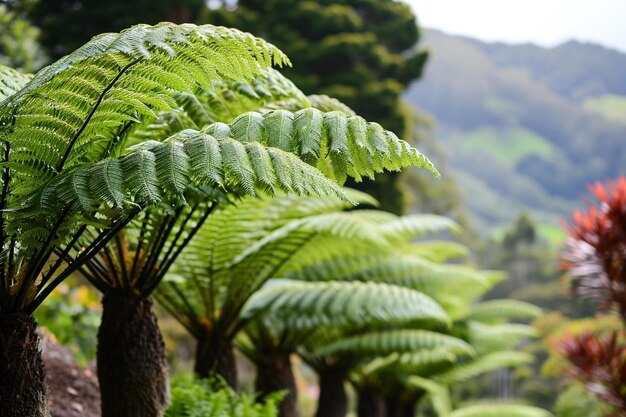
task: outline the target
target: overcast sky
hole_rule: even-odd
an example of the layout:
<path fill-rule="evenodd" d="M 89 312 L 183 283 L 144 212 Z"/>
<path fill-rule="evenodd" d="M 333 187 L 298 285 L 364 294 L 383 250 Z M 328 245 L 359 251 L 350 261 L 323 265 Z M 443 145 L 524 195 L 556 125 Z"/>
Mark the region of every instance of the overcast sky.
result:
<path fill-rule="evenodd" d="M 599 43 L 626 52 L 626 0 L 446 0 L 406 0 L 413 8 L 422 26 L 439 29 L 449 33 L 466 35 L 489 41 L 500 41 L 517 43 L 524 42 L 531 42 L 547 46 L 552 46 L 571 39 Z"/>

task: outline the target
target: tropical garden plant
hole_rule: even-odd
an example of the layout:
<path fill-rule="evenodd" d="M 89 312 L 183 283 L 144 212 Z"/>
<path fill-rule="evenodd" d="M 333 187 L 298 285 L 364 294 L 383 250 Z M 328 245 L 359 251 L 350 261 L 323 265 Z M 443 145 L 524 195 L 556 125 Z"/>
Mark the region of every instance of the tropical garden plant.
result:
<path fill-rule="evenodd" d="M 387 247 L 384 231 L 371 222 L 371 218 L 396 219 L 393 215 L 361 210 L 343 213 L 351 205 L 338 198 L 295 198 L 287 196 L 270 199 L 244 199 L 219 211 L 210 217 L 181 255 L 181 262 L 174 266 L 169 277 L 157 290 L 157 299 L 199 340 L 195 370 L 199 375 L 206 376 L 212 371 L 217 371 L 232 385 L 236 386 L 232 343 L 235 336 L 245 323 L 239 315 L 249 297 L 268 280 L 276 276 L 276 272 L 289 260 L 300 256 L 303 246 L 342 246 L 347 251 L 357 252 L 364 247 Z M 350 199 L 364 203 L 375 203 L 372 199 L 361 193 L 349 192 Z"/>
<path fill-rule="evenodd" d="M 300 415 L 297 399 L 297 391 L 290 358 L 306 341 L 335 340 L 343 335 L 357 333 L 363 329 L 395 323 L 409 325 L 425 320 L 446 323 L 448 318 L 444 311 L 431 299 L 420 292 L 407 288 L 383 283 L 363 282 L 309 282 L 276 280 L 254 294 L 246 305 L 242 314 L 244 319 L 255 318 L 245 327 L 245 336 L 239 344 L 240 348 L 256 365 L 257 371 L 255 389 L 259 394 L 268 395 L 278 390 L 286 390 L 287 396 L 281 404 L 279 417 L 295 417 Z M 324 400 L 324 395 L 328 396 L 328 386 L 320 382 L 320 402 Z M 329 417 L 336 414 L 326 413 Z M 323 401 L 319 406 L 327 405 Z"/>
<path fill-rule="evenodd" d="M 278 405 L 283 393 L 276 393 L 266 399 L 261 403 L 257 402 L 255 398 L 244 393 L 238 394 L 229 386 L 219 379 L 200 379 L 182 375 L 174 378 L 171 383 L 172 401 L 165 413 L 164 417 L 211 417 L 215 416 L 244 417 L 276 417 L 278 412 Z"/>
<path fill-rule="evenodd" d="M 462 338 L 471 343 L 489 342 L 499 349 L 513 349 L 513 345 L 502 346 L 494 344 L 496 340 L 507 340 L 510 345 L 534 333 L 527 326 L 498 324 L 488 326 L 481 321 L 503 320 L 507 318 L 518 319 L 537 316 L 539 310 L 534 306 L 509 300 L 496 300 L 472 306 L 474 302 L 501 279 L 501 275 L 487 271 L 475 271 L 463 266 L 440 263 L 464 253 L 463 248 L 449 242 L 396 243 L 392 254 L 365 252 L 352 256 L 320 256 L 318 251 L 312 251 L 316 261 L 310 261 L 306 265 L 295 258 L 293 264 L 284 266 L 284 277 L 309 281 L 336 280 L 386 282 L 420 290 L 440 303 L 456 324 L 451 329 L 439 328 L 431 323 L 422 323 L 420 331 L 401 330 L 396 332 L 393 327 L 381 331 L 348 337 L 341 335 L 339 341 L 323 346 L 330 341 L 313 337 L 314 345 L 299 353 L 320 373 L 320 388 L 322 393 L 331 393 L 320 397 L 318 415 L 345 415 L 345 396 L 342 392 L 343 381 L 350 377 L 360 393 L 359 411 L 364 415 L 382 415 L 392 409 L 398 413 L 414 413 L 416 405 L 424 394 L 425 389 L 407 385 L 407 378 L 412 375 L 434 375 L 464 362 L 463 357 L 471 358 L 467 348 L 459 350 L 459 344 L 453 344 L 449 350 L 442 346 L 431 350 L 433 340 L 450 341 L 429 330 L 434 330 Z M 474 364 L 470 361 L 467 366 L 473 370 L 470 376 L 512 365 L 527 364 L 531 356 L 508 351 Z M 396 227 L 394 235 L 402 237 L 402 233 Z M 434 229 L 430 228 L 422 228 L 422 234 Z M 452 293 L 451 286 L 460 290 Z"/>
<path fill-rule="evenodd" d="M 191 240 L 207 218 L 220 203 L 227 204 L 248 193 L 273 193 L 274 168 L 253 166 L 254 157 L 265 157 L 254 150 L 248 155 L 244 149 L 235 147 L 224 149 L 224 155 L 210 155 L 207 149 L 191 149 L 187 155 L 168 155 L 184 165 L 187 158 L 197 158 L 204 152 L 214 166 L 209 178 L 220 188 L 192 187 L 182 177 L 177 180 L 180 194 L 186 204 L 170 207 L 156 206 L 148 207 L 79 270 L 103 295 L 103 319 L 99 333 L 98 368 L 104 407 L 108 404 L 120 406 L 120 402 L 112 400 L 133 390 L 153 390 L 154 404 L 166 404 L 167 372 L 163 342 L 152 311 L 150 295 L 176 260 L 181 251 Z M 154 144 L 195 135 L 187 129 L 204 127 L 206 132 L 219 128 L 228 136 L 228 124 L 218 124 L 220 120 L 231 121 L 237 115 L 277 100 L 294 96 L 302 105 L 308 103 L 300 91 L 276 71 L 268 69 L 248 83 L 243 81 L 215 83 L 213 91 L 202 91 L 195 94 L 181 93 L 174 97 L 180 108 L 159 113 L 157 120 L 128 134 L 130 143 L 150 143 L 150 149 Z M 132 382 L 127 386 L 118 382 L 126 375 L 134 374 L 133 381 L 140 371 L 131 372 L 132 366 L 140 366 L 143 371 L 150 374 L 141 379 L 152 382 L 146 386 Z M 255 184 L 253 169 L 268 176 L 262 185 Z M 293 192 L 319 194 L 325 191 L 308 189 L 303 180 L 303 188 Z M 140 331 L 146 336 L 141 345 L 135 345 L 136 336 Z M 241 129 L 241 119 L 232 122 L 235 129 Z M 238 175 L 243 184 L 231 180 Z"/>
<path fill-rule="evenodd" d="M 246 199 L 213 215 L 181 255 L 182 262 L 174 267 L 157 292 L 157 297 L 199 341 L 195 369 L 206 376 L 213 370 L 231 377 L 237 373 L 234 365 L 233 340 L 243 327 L 247 333 L 239 339 L 239 347 L 258 367 L 256 390 L 266 394 L 281 388 L 287 390 L 287 398 L 281 405 L 281 416 L 298 415 L 295 386 L 289 355 L 298 352 L 320 373 L 321 391 L 318 415 L 344 415 L 347 410 L 344 385 L 358 352 L 323 352 L 324 345 L 344 338 L 376 323 L 383 326 L 427 319 L 427 303 L 421 302 L 407 309 L 401 297 L 379 297 L 383 290 L 366 291 L 377 285 L 392 289 L 388 283 L 400 284 L 411 295 L 410 285 L 435 292 L 455 314 L 470 315 L 475 322 L 509 316 L 517 318 L 536 314 L 537 308 L 513 301 L 495 301 L 471 308 L 466 304 L 481 295 L 500 279 L 498 275 L 440 263 L 466 253 L 464 248 L 452 242 L 429 241 L 416 244 L 405 243 L 411 238 L 456 227 L 449 219 L 426 215 L 399 217 L 386 213 L 363 210 L 343 213 L 337 211 L 348 207 L 339 200 L 333 206 L 331 198 L 286 198 L 268 200 Z M 416 330 L 398 337 L 391 332 L 379 334 L 379 345 L 389 349 L 396 340 L 415 349 L 438 346 L 440 353 L 447 342 L 452 347 L 440 356 L 453 363 L 454 356 L 472 351 L 466 341 L 432 331 Z M 484 339 L 491 340 L 496 332 L 502 332 L 510 342 L 533 333 L 525 326 L 508 329 L 502 325 L 493 329 Z M 493 366 L 482 364 L 484 372 L 508 365 L 528 363 L 528 355 L 495 356 Z M 297 278 L 302 281 L 279 281 L 260 289 L 271 277 Z M 449 286 L 453 282 L 468 289 L 451 297 Z M 359 361 L 370 359 L 375 352 L 368 352 Z M 226 347 L 216 353 L 220 342 Z M 328 282 L 338 278 L 349 282 Z M 397 354 L 402 348 L 386 354 Z"/>
<path fill-rule="evenodd" d="M 267 289 L 253 295 L 243 314 L 243 318 L 254 318 L 246 327 L 246 336 L 241 343 L 242 350 L 257 366 L 262 378 L 257 378 L 257 390 L 267 393 L 277 386 L 286 389 L 294 383 L 288 355 L 298 352 L 320 375 L 320 397 L 318 415 L 345 415 L 347 408 L 347 398 L 343 387 L 348 371 L 354 364 L 350 358 L 316 357 L 311 353 L 307 354 L 300 349 L 305 347 L 310 353 L 315 347 L 379 326 L 415 323 L 431 319 L 437 322 L 447 322 L 447 318 L 433 316 L 429 303 L 425 301 L 407 309 L 403 304 L 400 297 L 394 298 L 390 292 L 380 290 L 370 291 L 365 290 L 382 284 L 397 291 L 415 291 L 406 287 L 390 286 L 382 277 L 378 283 L 358 280 L 351 282 L 337 282 L 313 279 L 308 282 L 296 281 Z M 288 276 L 291 268 L 307 268 L 313 270 L 318 266 L 327 268 L 324 272 L 329 276 L 341 269 L 341 264 L 334 268 L 331 260 L 358 257 L 363 253 L 385 253 L 392 259 L 405 239 L 418 237 L 428 232 L 455 228 L 454 223 L 443 217 L 427 215 L 418 215 L 399 217 L 386 213 L 361 211 L 354 214 L 367 218 L 370 223 L 369 227 L 378 237 L 378 241 L 349 242 L 320 240 L 308 242 L 299 249 L 297 255 L 285 260 L 275 276 Z M 283 415 L 296 415 L 295 391 L 291 390 L 292 396 L 287 398 L 292 403 L 281 410 Z M 350 323 L 346 322 L 347 317 L 354 317 Z M 457 250 L 456 246 L 452 245 L 448 249 Z M 383 239 L 387 241 L 387 245 L 381 245 Z M 385 302 L 391 302 L 389 306 L 383 307 Z"/>
<path fill-rule="evenodd" d="M 58 284 L 79 269 L 102 291 L 113 288 L 110 304 L 106 299 L 102 333 L 117 337 L 122 351 L 107 337 L 100 337 L 105 363 L 115 365 L 100 375 L 103 398 L 103 415 L 160 415 L 167 400 L 167 386 L 160 351 L 160 335 L 150 312 L 149 294 L 163 276 L 152 267 L 167 242 L 164 266 L 177 254 L 176 243 L 188 241 L 180 224 L 191 221 L 195 229 L 219 203 L 241 195 L 271 194 L 275 190 L 298 193 L 344 196 L 341 190 L 328 178 L 340 183 L 349 177 L 371 176 L 378 171 L 412 165 L 434 169 L 426 157 L 387 131 L 356 116 L 307 108 L 293 113 L 283 110 L 245 113 L 226 124 L 221 122 L 173 132 L 156 140 L 146 140 L 137 134 L 154 123 L 171 126 L 169 115 L 181 113 L 180 95 L 201 95 L 222 83 L 250 81 L 269 65 L 289 63 L 287 58 L 270 44 L 239 31 L 208 26 L 162 24 L 154 27 L 140 25 L 117 34 L 99 35 L 80 49 L 38 72 L 32 79 L 3 67 L 1 72 L 0 135 L 3 145 L 3 163 L 0 229 L 1 262 L 0 303 L 0 350 L 4 356 L 18 359 L 1 363 L 4 379 L 0 386 L 0 397 L 9 403 L 3 410 L 8 415 L 45 415 L 45 386 L 32 313 Z M 169 225 L 166 229 L 138 228 L 161 236 L 150 238 L 150 256 L 146 258 L 139 247 L 124 243 L 125 227 L 149 206 L 158 206 Z M 120 254 L 117 264 L 106 247 L 113 239 Z M 127 319 L 126 330 L 115 324 L 114 317 Z M 130 338 L 129 329 L 139 330 L 142 337 Z M 148 212 L 139 219 L 149 225 Z M 152 358 L 152 362 L 144 367 L 136 365 Z M 155 384 L 140 383 L 154 377 Z"/>
<path fill-rule="evenodd" d="M 502 368 L 518 366 L 532 362 L 532 355 L 511 351 L 519 341 L 533 335 L 532 328 L 522 325 L 481 323 L 482 318 L 469 316 L 455 321 L 451 328 L 441 328 L 427 322 L 418 327 L 401 325 L 392 321 L 385 328 L 341 338 L 317 348 L 304 356 L 317 370 L 321 363 L 322 368 L 335 364 L 351 367 L 343 370 L 345 379 L 350 380 L 358 394 L 358 414 L 364 416 L 413 416 L 424 396 L 432 391 L 438 414 L 445 417 L 452 407 L 446 393 L 448 386 Z M 534 317 L 537 313 L 536 307 L 507 300 L 497 302 L 518 317 Z M 333 404 L 339 403 L 335 400 L 325 404 L 319 403 L 326 410 L 335 410 Z M 489 318 L 503 320 L 499 312 L 492 311 Z M 486 311 L 476 306 L 477 311 L 481 309 L 484 319 Z"/>
<path fill-rule="evenodd" d="M 563 256 L 563 267 L 570 277 L 574 291 L 578 296 L 592 298 L 599 302 L 600 308 L 608 309 L 612 308 L 618 312 L 622 322 L 622 329 L 599 334 L 588 331 L 573 335 L 565 335 L 558 344 L 558 350 L 569 363 L 568 373 L 590 393 L 594 395 L 616 415 L 626 413 L 626 346 L 623 329 L 626 319 L 626 177 L 620 176 L 617 180 L 594 184 L 588 188 L 596 201 L 589 201 L 586 211 L 578 211 L 574 213 L 572 223 L 566 225 L 567 240 Z"/>

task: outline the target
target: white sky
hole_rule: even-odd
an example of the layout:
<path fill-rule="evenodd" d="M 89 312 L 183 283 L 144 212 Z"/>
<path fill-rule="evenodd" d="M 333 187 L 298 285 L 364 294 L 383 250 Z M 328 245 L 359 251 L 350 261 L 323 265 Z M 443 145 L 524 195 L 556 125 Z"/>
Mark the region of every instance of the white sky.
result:
<path fill-rule="evenodd" d="M 626 0 L 406 0 L 413 8 L 420 24 L 425 27 L 439 29 L 449 33 L 465 35 L 489 41 L 500 41 L 514 43 L 531 42 L 546 46 L 551 46 L 573 39 L 598 43 L 614 48 L 626 51 Z"/>

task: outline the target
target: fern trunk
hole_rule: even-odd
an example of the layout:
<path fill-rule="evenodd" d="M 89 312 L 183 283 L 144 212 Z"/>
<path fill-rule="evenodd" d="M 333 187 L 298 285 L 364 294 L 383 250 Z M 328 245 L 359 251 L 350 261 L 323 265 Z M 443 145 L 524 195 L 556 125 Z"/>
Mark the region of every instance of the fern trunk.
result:
<path fill-rule="evenodd" d="M 397 397 L 392 397 L 387 399 L 386 404 L 386 417 L 415 417 L 419 398 L 402 399 Z"/>
<path fill-rule="evenodd" d="M 212 334 L 207 332 L 207 334 L 200 338 L 198 340 L 194 370 L 197 375 L 203 378 L 207 378 L 215 373 L 223 377 L 226 382 L 234 389 L 238 390 L 238 381 L 236 363 L 233 344 L 231 340 L 218 334 Z"/>
<path fill-rule="evenodd" d="M 103 296 L 103 310 L 102 321 L 98 334 L 98 344 L 97 363 L 102 405 L 102 417 L 162 417 L 169 400 L 168 375 L 164 343 L 152 307 L 152 300 L 147 297 L 133 297 L 120 294 L 110 293 Z"/>
<path fill-rule="evenodd" d="M 262 362 L 257 363 L 257 374 L 255 386 L 256 391 L 264 397 L 277 391 L 284 390 L 286 394 L 279 407 L 279 413 L 278 417 L 300 417 L 300 411 L 298 402 L 296 385 L 289 354 L 275 353 L 265 356 Z"/>
<path fill-rule="evenodd" d="M 323 369 L 319 371 L 319 384 L 320 392 L 316 414 L 316 417 L 345 417 L 348 410 L 348 400 L 345 388 L 346 372 L 342 369 L 331 368 Z"/>
<path fill-rule="evenodd" d="M 362 387 L 358 389 L 358 394 L 357 417 L 387 417 L 387 409 L 384 395 L 378 389 L 366 387 Z"/>
<path fill-rule="evenodd" d="M 37 325 L 33 317 L 25 313 L 16 313 L 0 316 L 0 417 L 43 417 L 48 415 L 47 396 L 47 390 L 44 367 L 40 350 L 40 341 L 37 331 Z"/>

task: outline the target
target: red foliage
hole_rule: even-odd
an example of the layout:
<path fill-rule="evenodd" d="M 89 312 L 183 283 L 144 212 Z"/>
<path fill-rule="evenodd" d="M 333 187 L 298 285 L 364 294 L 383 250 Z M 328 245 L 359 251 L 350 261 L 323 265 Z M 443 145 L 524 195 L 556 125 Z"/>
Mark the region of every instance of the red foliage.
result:
<path fill-rule="evenodd" d="M 615 332 L 607 336 L 597 337 L 590 333 L 585 333 L 575 336 L 566 337 L 558 344 L 558 348 L 571 364 L 570 374 L 584 385 L 587 390 L 606 402 L 617 410 L 626 411 L 626 345 L 618 343 L 618 336 Z"/>
<path fill-rule="evenodd" d="M 626 178 L 621 176 L 615 181 L 608 181 L 606 185 L 597 183 L 589 187 L 589 191 L 597 200 L 596 205 L 589 201 L 587 211 L 576 211 L 573 216 L 573 223 L 565 226 L 568 237 L 562 265 L 571 275 L 575 290 L 580 295 L 600 298 L 606 306 L 614 304 L 620 309 L 622 317 L 626 318 Z"/>

